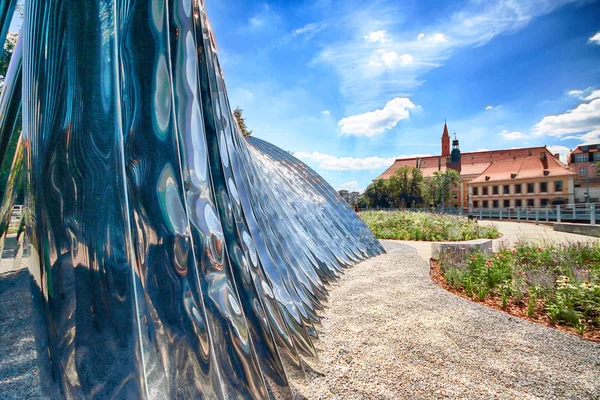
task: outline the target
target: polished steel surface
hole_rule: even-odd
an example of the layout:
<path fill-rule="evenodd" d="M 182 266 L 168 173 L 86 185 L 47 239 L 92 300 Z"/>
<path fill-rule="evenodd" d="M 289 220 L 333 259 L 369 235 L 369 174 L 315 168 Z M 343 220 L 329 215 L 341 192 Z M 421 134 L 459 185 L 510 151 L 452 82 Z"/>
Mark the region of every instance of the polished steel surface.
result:
<path fill-rule="evenodd" d="M 22 52 L 23 131 L 2 208 L 5 217 L 14 202 L 16 183 L 23 181 L 25 188 L 25 244 L 31 276 L 41 380 L 45 394 L 52 398 L 122 398 L 293 399 L 288 376 L 316 362 L 318 355 L 312 341 L 318 336 L 319 314 L 326 302 L 328 285 L 354 263 L 384 252 L 377 240 L 341 197 L 314 171 L 288 153 L 258 138 L 243 138 L 231 112 L 215 42 L 203 1 L 195 0 L 27 0 L 19 56 Z M 15 58 L 12 82 L 21 76 L 20 59 Z M 20 90 L 0 102 L 20 103 Z"/>

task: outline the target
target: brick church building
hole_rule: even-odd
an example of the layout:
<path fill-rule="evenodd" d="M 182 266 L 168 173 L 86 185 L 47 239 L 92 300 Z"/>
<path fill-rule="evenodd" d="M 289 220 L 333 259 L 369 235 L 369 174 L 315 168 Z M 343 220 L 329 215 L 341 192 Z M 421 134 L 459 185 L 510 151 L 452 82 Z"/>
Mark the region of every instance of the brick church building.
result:
<path fill-rule="evenodd" d="M 398 159 L 383 173 L 375 179 L 387 179 L 403 166 L 417 167 L 421 170 L 426 180 L 434 175 L 435 171 L 456 170 L 461 176 L 459 186 L 453 188 L 452 206 L 466 209 L 493 208 L 542 207 L 559 204 L 574 204 L 574 184 L 575 172 L 559 160 L 559 156 L 550 152 L 546 146 L 512 149 L 461 153 L 458 140 L 455 136 L 451 146 L 447 125 L 445 123 L 441 140 L 441 155 L 424 157 Z"/>

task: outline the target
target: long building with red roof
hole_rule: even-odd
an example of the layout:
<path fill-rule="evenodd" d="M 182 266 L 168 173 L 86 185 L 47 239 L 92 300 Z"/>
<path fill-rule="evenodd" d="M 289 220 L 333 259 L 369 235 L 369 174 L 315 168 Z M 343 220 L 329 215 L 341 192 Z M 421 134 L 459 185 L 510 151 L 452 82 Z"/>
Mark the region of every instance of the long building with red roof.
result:
<path fill-rule="evenodd" d="M 574 184 L 575 172 L 560 161 L 559 156 L 551 153 L 546 146 L 460 153 L 458 138 L 453 140 L 450 151 L 450 137 L 445 123 L 441 143 L 442 154 L 438 156 L 419 157 L 398 159 L 376 179 L 388 179 L 401 167 L 406 166 L 419 168 L 426 179 L 432 177 L 436 171 L 455 170 L 461 175 L 461 182 L 453 191 L 452 206 L 467 208 L 493 208 L 542 207 L 557 204 L 574 203 Z"/>

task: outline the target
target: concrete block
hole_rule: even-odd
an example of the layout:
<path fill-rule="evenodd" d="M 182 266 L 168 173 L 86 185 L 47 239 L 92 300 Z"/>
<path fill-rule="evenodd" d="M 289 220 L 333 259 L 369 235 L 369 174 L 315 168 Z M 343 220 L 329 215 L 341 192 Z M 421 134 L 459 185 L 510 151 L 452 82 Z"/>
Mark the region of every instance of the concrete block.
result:
<path fill-rule="evenodd" d="M 492 245 L 493 241 L 490 239 L 476 239 L 476 240 L 453 242 L 435 242 L 431 243 L 431 258 L 434 260 L 439 260 L 440 254 L 449 251 L 460 251 L 470 253 L 470 252 L 479 251 L 491 255 L 492 253 Z"/>
<path fill-rule="evenodd" d="M 554 231 L 558 231 L 589 236 L 596 237 L 600 237 L 600 225 L 581 224 L 575 223 L 554 223 Z"/>

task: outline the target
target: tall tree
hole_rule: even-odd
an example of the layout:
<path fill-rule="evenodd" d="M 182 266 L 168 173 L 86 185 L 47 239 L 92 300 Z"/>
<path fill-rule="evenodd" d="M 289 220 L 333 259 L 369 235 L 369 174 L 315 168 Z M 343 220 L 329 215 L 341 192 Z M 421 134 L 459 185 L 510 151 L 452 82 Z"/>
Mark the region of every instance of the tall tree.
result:
<path fill-rule="evenodd" d="M 423 174 L 418 168 L 405 166 L 399 168 L 389 179 L 387 183 L 391 201 L 396 208 L 402 208 L 409 207 L 417 203 L 421 203 L 423 200 L 422 194 L 423 186 Z"/>
<path fill-rule="evenodd" d="M 388 188 L 387 180 L 383 179 L 379 179 L 370 184 L 366 189 L 362 197 L 365 201 L 361 201 L 365 203 L 369 206 L 367 207 L 372 207 L 389 208 L 391 204 L 390 203 L 390 198 Z"/>
<path fill-rule="evenodd" d="M 17 123 L 15 127 L 15 131 L 12 136 L 6 152 L 4 161 L 0 164 L 0 199 L 2 199 L 10 171 L 21 129 L 21 119 L 19 115 Z M 9 32 L 1 55 L 0 56 L 0 94 L 4 87 L 5 80 L 9 65 L 11 59 L 18 40 L 19 34 L 14 32 Z"/>
<path fill-rule="evenodd" d="M 434 172 L 434 176 L 428 179 L 425 186 L 424 196 L 427 204 L 430 206 L 446 206 L 450 205 L 452 198 L 452 189 L 456 187 L 460 182 L 460 176 L 457 171 L 448 168 L 447 170 Z"/>
<path fill-rule="evenodd" d="M 5 41 L 2 53 L 0 56 L 0 93 L 4 85 L 4 83 L 8 69 L 10 61 L 12 57 L 14 50 L 16 46 L 19 34 L 14 32 L 9 32 Z"/>
<path fill-rule="evenodd" d="M 235 118 L 241 131 L 244 136 L 251 135 L 252 131 L 247 129 L 247 127 L 245 123 L 245 118 L 243 118 L 242 114 L 243 110 L 238 107 L 233 111 L 233 113 Z"/>

